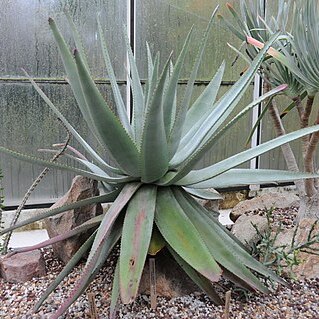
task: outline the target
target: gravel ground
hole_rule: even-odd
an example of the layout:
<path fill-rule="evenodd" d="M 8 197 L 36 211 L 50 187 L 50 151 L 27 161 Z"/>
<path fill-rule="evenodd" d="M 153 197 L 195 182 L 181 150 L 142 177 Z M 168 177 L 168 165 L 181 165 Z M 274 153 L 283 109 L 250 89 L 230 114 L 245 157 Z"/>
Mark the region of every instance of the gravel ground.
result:
<path fill-rule="evenodd" d="M 243 318 L 248 319 L 268 318 L 281 319 L 301 319 L 306 318 L 319 319 L 319 279 L 311 279 L 297 282 L 288 281 L 288 287 L 280 286 L 276 287 L 270 295 L 244 295 L 241 291 L 233 290 L 231 303 L 230 318 L 235 319 Z M 83 264 L 77 266 L 75 270 L 49 298 L 38 314 L 32 314 L 32 308 L 41 294 L 62 268 L 61 263 L 54 258 L 51 249 L 46 249 L 44 253 L 48 271 L 47 276 L 35 279 L 24 284 L 17 284 L 7 283 L 0 279 L 0 299 L 1 303 L 0 314 L 0 319 L 19 318 L 26 319 L 49 318 L 49 314 L 57 308 L 74 285 L 75 281 L 79 278 Z M 213 319 L 223 318 L 223 307 L 215 307 L 204 294 L 197 293 L 173 299 L 158 298 L 158 305 L 155 310 L 151 310 L 149 297 L 145 295 L 140 296 L 134 304 L 119 307 L 119 317 L 124 319 L 161 318 L 169 319 L 173 318 L 192 319 Z M 103 269 L 87 291 L 95 294 L 96 303 L 100 319 L 108 318 L 108 310 L 110 302 L 111 286 L 116 255 L 112 255 Z M 88 303 L 86 294 L 78 299 L 69 310 L 68 314 L 60 318 L 68 319 L 73 318 L 91 318 L 88 311 Z M 293 209 L 289 214 L 281 209 L 275 212 L 275 222 L 281 220 L 286 227 L 291 227 L 294 213 Z M 230 287 L 226 282 L 226 289 Z"/>

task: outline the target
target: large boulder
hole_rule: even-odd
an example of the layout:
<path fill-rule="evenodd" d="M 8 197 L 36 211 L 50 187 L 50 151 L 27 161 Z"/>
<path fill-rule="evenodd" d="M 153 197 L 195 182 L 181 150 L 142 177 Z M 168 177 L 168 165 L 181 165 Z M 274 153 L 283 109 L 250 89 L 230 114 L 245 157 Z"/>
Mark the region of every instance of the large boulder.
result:
<path fill-rule="evenodd" d="M 299 252 L 298 257 L 300 264 L 293 268 L 293 273 L 294 272 L 297 278 L 319 278 L 319 256 L 311 254 L 304 252 Z M 304 243 L 307 241 L 309 233 L 317 219 L 312 219 L 308 218 L 310 219 L 305 219 L 301 220 L 298 226 L 298 230 L 296 236 L 296 242 L 300 244 Z M 319 224 L 317 223 L 313 230 L 312 234 L 312 238 L 317 238 L 317 241 L 310 247 L 314 249 L 319 249 Z M 307 249 L 305 250 L 311 251 L 311 249 Z M 318 253 L 318 250 L 313 252 Z"/>
<path fill-rule="evenodd" d="M 156 295 L 159 296 L 169 298 L 174 298 L 184 296 L 196 292 L 200 291 L 200 290 L 165 249 L 164 249 L 154 257 L 156 262 L 155 268 L 156 280 Z M 141 280 L 139 287 L 139 293 L 150 295 L 150 279 L 149 264 L 148 260 L 145 264 Z"/>
<path fill-rule="evenodd" d="M 299 224 L 299 225 L 293 228 L 283 229 L 278 235 L 273 245 L 279 249 L 283 249 L 287 254 L 290 250 L 292 245 L 296 247 L 307 242 L 308 240 L 308 236 L 313 226 L 317 219 L 302 219 Z M 297 258 L 300 264 L 293 266 L 291 270 L 296 277 L 300 279 L 303 278 L 319 278 L 319 256 L 302 251 L 303 252 L 298 252 Z M 319 249 L 319 226 L 318 224 L 313 228 L 311 237 L 314 239 L 317 238 L 317 241 L 310 246 L 310 248 L 302 249 L 311 252 L 311 248 Z M 319 253 L 316 250 L 315 253 Z"/>
<path fill-rule="evenodd" d="M 267 218 L 262 216 L 256 215 L 241 215 L 236 221 L 232 228 L 231 232 L 245 245 L 249 248 L 251 248 L 261 240 L 261 235 L 265 233 L 268 227 Z M 258 229 L 257 233 L 256 227 Z"/>
<path fill-rule="evenodd" d="M 234 221 L 242 215 L 249 212 L 257 211 L 274 208 L 288 208 L 292 206 L 299 206 L 299 197 L 291 192 L 286 192 L 282 193 L 276 192 L 268 192 L 260 195 L 252 199 L 243 201 L 236 205 L 231 212 L 231 216 Z"/>
<path fill-rule="evenodd" d="M 91 205 L 82 207 L 62 213 L 46 219 L 46 227 L 49 237 L 51 238 L 69 231 L 77 226 L 94 217 L 103 213 L 102 205 L 100 204 Z M 97 186 L 97 182 L 86 177 L 80 176 L 76 176 L 73 180 L 70 190 L 50 208 L 56 208 L 64 205 L 73 203 L 90 197 L 99 195 L 99 191 Z M 59 259 L 65 263 L 69 261 L 74 254 L 81 246 L 92 232 L 90 230 L 89 232 L 80 234 L 52 245 L 54 252 Z"/>
<path fill-rule="evenodd" d="M 23 283 L 30 280 L 35 277 L 40 277 L 46 275 L 45 261 L 42 254 L 40 250 L 35 250 L 35 251 L 20 253 L 11 256 L 9 255 L 4 257 L 0 259 L 0 267 L 1 275 L 6 281 L 18 283 Z"/>

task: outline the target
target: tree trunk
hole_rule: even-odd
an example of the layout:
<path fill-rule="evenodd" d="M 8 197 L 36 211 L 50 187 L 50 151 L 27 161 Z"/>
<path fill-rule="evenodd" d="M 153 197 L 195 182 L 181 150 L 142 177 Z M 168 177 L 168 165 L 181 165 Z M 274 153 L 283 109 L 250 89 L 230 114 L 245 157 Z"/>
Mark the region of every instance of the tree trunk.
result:
<path fill-rule="evenodd" d="M 312 218 L 319 219 L 319 194 L 317 193 L 310 197 L 306 195 L 300 197 L 300 205 L 296 221 L 297 221 L 298 224 L 302 219 L 307 218 Z"/>

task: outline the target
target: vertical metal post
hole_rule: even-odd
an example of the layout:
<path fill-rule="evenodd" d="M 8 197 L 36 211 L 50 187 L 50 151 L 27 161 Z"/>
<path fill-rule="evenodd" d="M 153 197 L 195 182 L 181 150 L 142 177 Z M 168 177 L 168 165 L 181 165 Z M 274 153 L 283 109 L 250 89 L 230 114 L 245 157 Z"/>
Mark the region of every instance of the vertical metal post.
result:
<path fill-rule="evenodd" d="M 261 96 L 263 93 L 263 79 L 259 76 L 261 75 L 256 74 L 254 81 L 254 85 L 253 98 L 254 100 Z M 261 139 L 262 123 L 260 122 L 257 128 L 252 137 L 251 143 L 251 147 L 255 147 L 261 143 Z M 255 125 L 262 111 L 262 105 L 260 104 L 259 103 L 258 107 L 253 109 L 252 118 L 252 127 Z M 250 162 L 250 168 L 252 169 L 256 169 L 260 168 L 260 158 L 258 157 L 253 159 Z M 250 185 L 250 190 L 252 191 L 256 191 L 260 189 L 260 185 Z M 267 0 L 264 0 L 264 17 L 266 16 L 266 12 Z"/>
<path fill-rule="evenodd" d="M 127 0 L 127 35 L 130 42 L 133 54 L 135 53 L 136 41 L 136 1 L 134 0 Z M 126 59 L 127 71 L 127 80 L 126 95 L 126 99 L 127 111 L 129 118 L 131 118 L 132 108 L 132 96 L 130 86 L 130 71 L 128 55 Z"/>

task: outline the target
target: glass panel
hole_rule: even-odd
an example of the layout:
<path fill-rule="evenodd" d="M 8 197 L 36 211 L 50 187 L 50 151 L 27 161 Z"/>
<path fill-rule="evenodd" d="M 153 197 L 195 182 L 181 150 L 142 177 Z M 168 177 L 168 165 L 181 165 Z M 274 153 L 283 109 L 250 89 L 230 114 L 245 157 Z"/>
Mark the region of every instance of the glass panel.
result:
<path fill-rule="evenodd" d="M 0 120 L 1 126 L 0 145 L 25 153 L 50 159 L 52 154 L 45 155 L 36 151 L 40 148 L 50 148 L 53 143 L 61 143 L 65 141 L 66 136 L 66 132 L 53 113 L 29 84 L 8 84 L 6 85 L 0 85 Z M 36 165 L 27 164 L 7 156 L 1 154 L 0 159 L 0 165 L 3 171 L 4 176 L 5 198 L 7 204 L 20 200 L 33 181 L 43 169 Z M 41 85 L 41 87 L 69 121 L 92 146 L 97 144 L 94 139 L 80 113 L 68 85 L 47 85 Z M 31 203 L 35 200 L 45 202 L 63 195 L 69 188 L 73 175 L 65 172 L 55 170 L 51 170 L 49 174 L 41 183 L 32 196 Z M 112 101 L 112 95 L 110 86 L 102 85 L 100 89 L 108 101 Z M 76 141 L 72 138 L 69 144 L 82 151 Z M 71 160 L 64 158 L 60 161 L 75 165 Z M 126 86 L 121 86 L 122 93 L 125 94 Z M 102 153 L 102 148 L 98 147 L 100 153 Z"/>
<path fill-rule="evenodd" d="M 159 1 L 147 0 L 137 0 L 137 46 L 136 50 L 138 58 L 138 63 L 141 70 L 141 77 L 147 76 L 147 68 L 145 43 L 148 42 L 152 48 L 153 54 L 160 50 L 162 57 L 161 62 L 168 58 L 169 54 L 173 51 L 173 59 L 176 60 L 176 55 L 180 52 L 187 34 L 193 24 L 195 27 L 192 43 L 183 72 L 183 77 L 188 77 L 198 49 L 199 41 L 206 26 L 209 18 L 215 7 L 220 3 L 219 14 L 225 15 L 231 19 L 230 15 L 226 7 L 226 1 L 214 0 L 202 0 L 198 1 L 188 0 L 163 0 Z M 231 64 L 235 58 L 236 53 L 227 46 L 227 42 L 238 48 L 240 43 L 230 32 L 222 27 L 217 17 L 215 17 L 215 24 L 211 33 L 198 79 L 210 79 L 225 58 L 227 63 L 224 81 L 237 80 L 245 65 L 240 58 L 233 68 Z M 237 6 L 237 1 L 234 0 L 229 2 Z"/>
<path fill-rule="evenodd" d="M 81 1 L 73 0 L 50 0 L 46 1 L 36 0 L 1 0 L 0 20 L 1 40 L 3 44 L 0 51 L 0 77 L 23 76 L 21 68 L 26 69 L 33 77 L 61 77 L 65 74 L 53 36 L 47 22 L 49 17 L 55 17 L 59 27 L 73 49 L 74 45 L 70 40 L 71 36 L 63 10 L 68 10 L 83 37 L 84 45 L 88 50 L 89 63 L 92 69 L 92 74 L 97 77 L 105 76 L 96 22 L 97 13 L 100 13 L 100 17 L 111 54 L 111 58 L 114 64 L 117 77 L 125 77 L 125 70 L 123 62 L 125 58 L 125 50 L 122 42 L 117 40 L 126 21 L 126 1 L 108 0 Z"/>
<path fill-rule="evenodd" d="M 281 148 L 278 148 L 270 152 L 261 156 L 261 160 L 260 162 L 261 168 L 283 169 L 287 169 L 285 161 L 282 154 Z M 296 109 L 292 109 L 283 119 L 283 123 L 287 133 L 294 131 L 299 128 L 299 117 Z M 265 118 L 262 123 L 262 141 L 264 142 L 272 138 L 276 137 L 273 126 L 273 123 L 270 117 L 267 113 Z M 303 169 L 302 149 L 301 144 L 301 140 L 299 139 L 290 144 L 298 163 L 301 170 Z M 283 111 L 292 101 L 286 97 L 277 97 L 276 100 L 279 111 Z M 316 119 L 316 111 L 314 111 L 311 116 L 309 122 L 311 125 L 315 123 Z M 319 104 L 318 98 L 315 98 L 314 106 Z"/>
<path fill-rule="evenodd" d="M 247 139 L 250 132 L 250 126 L 251 120 L 249 113 L 245 116 L 224 134 L 218 142 L 213 146 L 211 150 L 206 153 L 203 158 L 196 166 L 198 168 L 208 166 L 224 159 L 242 151 L 245 149 L 245 143 Z M 253 86 L 250 86 L 236 108 L 231 114 L 228 120 L 239 113 L 241 109 L 242 109 L 250 103 L 251 103 L 253 94 Z M 204 85 L 197 85 L 194 90 L 193 101 L 201 94 L 205 87 Z M 220 89 L 218 95 L 218 99 L 224 95 L 231 87 L 223 85 Z M 179 85 L 179 96 L 183 96 L 183 91 L 187 85 Z M 240 167 L 249 167 L 249 163 L 245 163 Z M 227 122 L 225 120 L 225 125 Z"/>
<path fill-rule="evenodd" d="M 205 155 L 202 161 L 198 163 L 198 167 L 207 166 L 227 158 L 233 155 L 245 150 L 245 144 L 247 139 L 250 132 L 251 122 L 250 113 L 248 113 L 231 128 L 230 128 L 211 150 Z M 253 91 L 252 85 L 246 92 L 244 96 L 238 105 L 232 113 L 229 118 L 230 119 L 246 106 L 252 101 Z M 228 86 L 222 86 L 220 91 L 218 95 L 220 97 L 231 88 Z M 249 167 L 249 162 L 248 162 L 241 165 L 240 167 L 247 168 Z"/>

